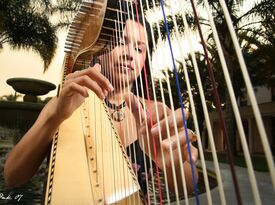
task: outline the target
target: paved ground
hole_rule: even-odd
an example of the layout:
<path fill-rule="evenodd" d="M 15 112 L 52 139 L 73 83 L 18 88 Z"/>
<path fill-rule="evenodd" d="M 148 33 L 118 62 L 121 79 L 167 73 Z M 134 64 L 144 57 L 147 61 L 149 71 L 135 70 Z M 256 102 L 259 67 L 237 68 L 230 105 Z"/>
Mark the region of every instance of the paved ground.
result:
<path fill-rule="evenodd" d="M 269 173 L 265 172 L 255 172 L 256 179 L 258 184 L 258 187 L 262 203 L 262 205 L 275 205 L 275 190 L 271 182 Z M 243 205 L 257 205 L 254 200 L 250 184 L 248 177 L 247 169 L 236 166 L 236 172 L 239 184 L 241 195 Z M 220 163 L 220 167 L 225 195 L 227 204 L 230 205 L 237 205 L 235 194 L 233 187 L 231 174 L 229 168 L 227 164 Z M 218 188 L 217 186 L 216 188 L 212 189 L 211 192 L 212 201 L 214 205 L 221 205 Z M 203 205 L 208 204 L 207 201 L 206 194 L 202 194 L 200 197 L 200 204 Z M 214 171 L 214 167 L 212 162 L 207 162 L 207 169 Z M 195 198 L 191 198 L 188 203 L 191 205 L 196 204 Z M 185 204 L 184 202 L 181 204 Z"/>

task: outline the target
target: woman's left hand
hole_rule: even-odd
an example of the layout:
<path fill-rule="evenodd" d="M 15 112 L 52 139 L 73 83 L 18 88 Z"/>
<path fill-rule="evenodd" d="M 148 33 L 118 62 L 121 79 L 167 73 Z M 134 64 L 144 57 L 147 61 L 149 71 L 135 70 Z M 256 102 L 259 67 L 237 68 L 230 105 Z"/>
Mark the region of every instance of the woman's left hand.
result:
<path fill-rule="evenodd" d="M 157 103 L 157 108 L 152 101 L 148 107 L 149 112 L 145 112 L 138 101 L 136 96 L 132 95 L 130 99 L 132 107 L 132 111 L 136 116 L 139 110 L 141 118 L 136 117 L 138 125 L 139 134 L 140 138 L 139 139 L 141 146 L 144 150 L 156 163 L 161 169 L 163 166 L 162 160 L 164 154 L 165 162 L 166 166 L 171 166 L 171 153 L 173 154 L 173 158 L 176 166 L 180 164 L 180 159 L 178 153 L 179 150 L 182 156 L 183 163 L 184 161 L 191 162 L 188 152 L 187 136 L 189 138 L 192 162 L 196 164 L 198 159 L 198 152 L 197 148 L 192 145 L 192 141 L 196 141 L 196 136 L 193 131 L 189 130 L 185 131 L 181 107 L 173 112 L 166 106 L 161 103 Z M 186 119 L 188 119 L 188 112 L 184 109 L 184 114 Z M 129 99 L 125 101 L 129 106 Z M 161 147 L 163 151 L 163 155 L 162 156 Z M 138 122 L 142 122 L 141 124 Z"/>

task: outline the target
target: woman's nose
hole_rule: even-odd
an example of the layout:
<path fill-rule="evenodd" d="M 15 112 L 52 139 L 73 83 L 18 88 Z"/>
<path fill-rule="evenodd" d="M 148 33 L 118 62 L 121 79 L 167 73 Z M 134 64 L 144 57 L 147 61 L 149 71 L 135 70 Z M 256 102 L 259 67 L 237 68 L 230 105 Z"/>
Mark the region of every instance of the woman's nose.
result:
<path fill-rule="evenodd" d="M 132 61 L 133 59 L 132 55 L 126 54 L 125 57 L 127 61 Z"/>
<path fill-rule="evenodd" d="M 132 61 L 133 59 L 133 50 L 132 52 L 133 48 L 132 50 L 131 45 L 128 44 L 127 46 L 126 44 L 123 50 L 123 57 L 124 57 L 126 61 Z"/>

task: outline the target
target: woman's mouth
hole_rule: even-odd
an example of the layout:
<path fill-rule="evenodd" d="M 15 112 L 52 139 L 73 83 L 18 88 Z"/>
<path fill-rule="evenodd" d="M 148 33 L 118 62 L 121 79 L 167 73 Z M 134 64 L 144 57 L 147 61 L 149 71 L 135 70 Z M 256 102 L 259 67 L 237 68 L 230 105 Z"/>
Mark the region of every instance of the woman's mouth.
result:
<path fill-rule="evenodd" d="M 132 66 L 130 65 L 123 64 L 119 64 L 118 69 L 119 67 L 120 72 L 121 72 L 125 73 L 130 72 L 134 70 Z"/>

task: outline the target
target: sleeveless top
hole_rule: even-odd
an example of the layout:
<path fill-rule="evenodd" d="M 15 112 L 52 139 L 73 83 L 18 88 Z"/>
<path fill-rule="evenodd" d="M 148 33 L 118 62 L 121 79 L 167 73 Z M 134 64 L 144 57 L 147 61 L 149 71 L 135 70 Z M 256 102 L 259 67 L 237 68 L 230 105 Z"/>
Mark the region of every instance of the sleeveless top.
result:
<path fill-rule="evenodd" d="M 156 171 L 156 166 L 154 162 L 145 154 L 141 148 L 138 140 L 134 142 L 126 148 L 126 151 L 129 158 L 132 163 L 132 166 L 134 171 L 137 176 L 138 181 L 145 200 L 146 201 L 150 200 L 150 204 L 160 204 L 160 194 L 161 192 L 162 198 L 162 203 L 165 204 L 167 203 L 167 193 L 169 196 L 169 200 L 170 202 L 175 201 L 175 195 L 171 192 L 166 190 L 164 177 L 164 173 L 159 169 L 159 170 L 160 188 L 158 184 L 158 177 Z M 160 192 L 159 188 L 162 190 Z"/>

